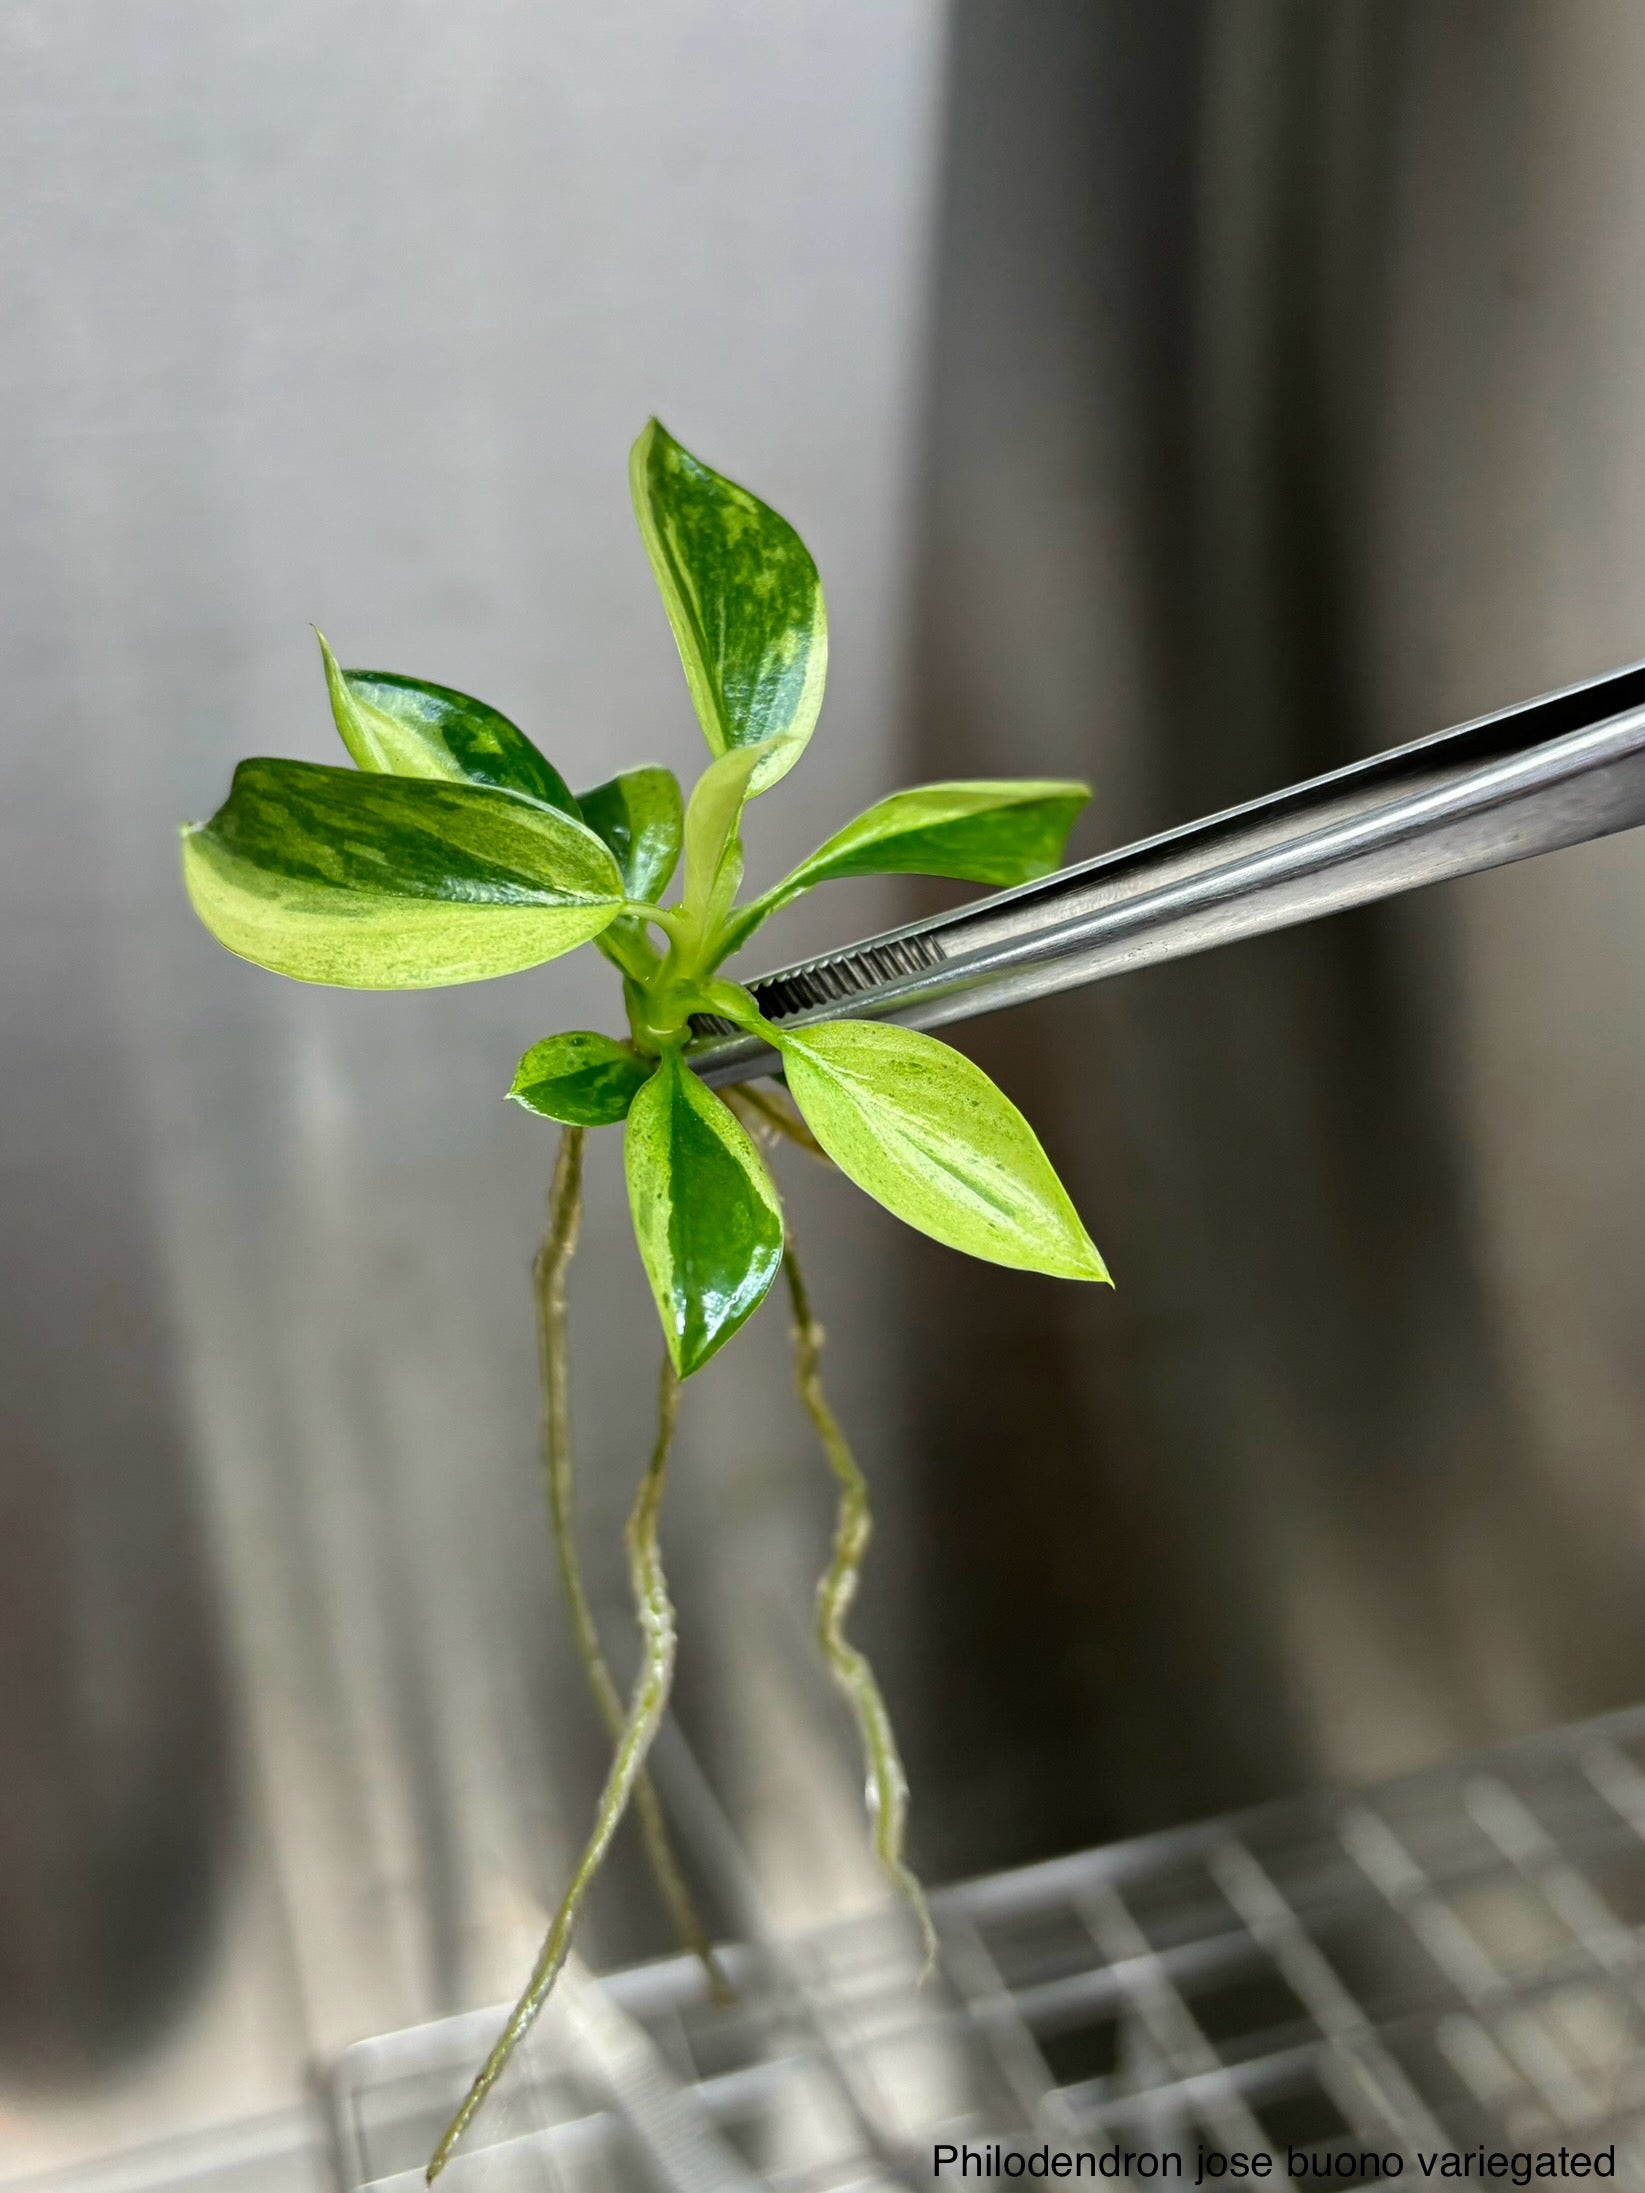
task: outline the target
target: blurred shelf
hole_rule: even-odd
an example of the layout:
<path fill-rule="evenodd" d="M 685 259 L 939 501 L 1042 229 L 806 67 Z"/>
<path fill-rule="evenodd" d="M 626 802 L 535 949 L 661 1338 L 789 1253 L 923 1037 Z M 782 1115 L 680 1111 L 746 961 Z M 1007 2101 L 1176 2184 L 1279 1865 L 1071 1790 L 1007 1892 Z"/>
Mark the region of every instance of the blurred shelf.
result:
<path fill-rule="evenodd" d="M 79 2168 L 23 2178 L 0 2177 L 5 2193 L 322 2193 L 325 2180 L 317 2129 L 310 2111 L 291 2110 L 162 2142 Z"/>

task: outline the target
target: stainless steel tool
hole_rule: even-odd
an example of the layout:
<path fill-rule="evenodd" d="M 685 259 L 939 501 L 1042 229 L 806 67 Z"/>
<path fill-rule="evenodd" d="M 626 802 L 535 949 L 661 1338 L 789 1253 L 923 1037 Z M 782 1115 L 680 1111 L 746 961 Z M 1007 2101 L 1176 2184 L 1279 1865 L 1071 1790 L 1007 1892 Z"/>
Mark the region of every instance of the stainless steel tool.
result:
<path fill-rule="evenodd" d="M 749 982 L 763 1015 L 781 1024 L 860 1016 L 927 1030 L 1416 888 L 1622 831 L 1645 821 L 1645 664 L 1636 664 L 1421 740 L 956 910 Z M 779 1070 L 778 1054 L 762 1041 L 705 1019 L 690 1062 L 712 1085 L 735 1083 Z"/>

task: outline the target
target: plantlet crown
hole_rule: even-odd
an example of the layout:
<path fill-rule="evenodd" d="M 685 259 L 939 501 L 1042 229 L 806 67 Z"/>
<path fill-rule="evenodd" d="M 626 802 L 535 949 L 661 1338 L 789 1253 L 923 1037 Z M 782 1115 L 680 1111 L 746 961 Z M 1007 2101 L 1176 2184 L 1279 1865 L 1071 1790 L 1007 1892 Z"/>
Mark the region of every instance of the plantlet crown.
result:
<path fill-rule="evenodd" d="M 784 1034 L 717 972 L 771 914 L 827 880 L 880 873 L 930 874 L 1005 886 L 1054 869 L 1089 788 L 1066 780 L 940 783 L 892 794 L 846 825 L 786 877 L 740 906 L 746 806 L 798 763 L 819 716 L 826 668 L 827 616 L 815 566 L 794 528 L 757 498 L 701 463 L 653 420 L 630 459 L 634 504 L 711 759 L 685 804 L 670 770 L 643 765 L 574 798 L 557 770 L 505 715 L 453 689 L 400 675 L 343 669 L 320 638 L 333 715 L 355 771 L 277 760 L 243 762 L 219 814 L 184 833 L 184 876 L 201 919 L 232 952 L 297 979 L 366 988 L 417 988 L 516 973 L 594 940 L 622 973 L 628 1043 L 583 1032 L 536 1043 L 522 1060 L 508 1095 L 540 1116 L 576 1126 L 620 1124 L 656 1078 L 629 1130 L 626 1166 L 637 1238 L 677 1376 L 699 1370 L 755 1309 L 777 1274 L 783 1222 L 763 1159 L 716 1098 L 697 1101 L 679 1068 L 694 1013 L 713 1009 L 774 1043 L 810 1130 L 847 1175 L 906 1222 L 965 1252 L 1021 1268 L 1098 1281 L 1108 1274 L 1026 1121 L 979 1069 L 932 1037 L 850 1021 Z M 661 901 L 683 858 L 683 891 L 670 906 Z"/>

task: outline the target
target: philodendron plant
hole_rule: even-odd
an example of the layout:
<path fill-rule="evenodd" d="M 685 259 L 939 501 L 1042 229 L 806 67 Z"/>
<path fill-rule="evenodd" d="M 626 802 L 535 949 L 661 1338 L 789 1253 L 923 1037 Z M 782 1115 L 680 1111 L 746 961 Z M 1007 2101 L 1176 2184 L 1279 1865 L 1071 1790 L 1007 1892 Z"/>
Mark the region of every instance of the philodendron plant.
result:
<path fill-rule="evenodd" d="M 865 1483 L 821 1389 L 820 1338 L 763 1149 L 785 1138 L 826 1159 L 899 1218 L 949 1246 L 997 1263 L 1076 1280 L 1105 1281 L 1105 1266 L 1031 1128 L 980 1068 L 934 1037 L 860 1019 L 773 1026 L 722 968 L 771 914 L 822 883 L 849 876 L 908 872 L 1010 886 L 1054 869 L 1089 788 L 1069 781 L 944 782 L 892 794 L 846 825 L 778 883 L 741 901 L 748 803 L 778 785 L 801 758 L 822 704 L 827 646 L 824 600 L 813 561 L 793 528 L 757 498 L 698 461 L 653 420 L 631 452 L 633 504 L 711 757 L 686 801 L 668 768 L 639 765 L 579 795 L 508 717 L 459 691 L 409 677 L 343 668 L 320 640 L 332 711 L 353 769 L 266 758 L 243 761 L 216 816 L 183 832 L 183 873 L 200 919 L 228 949 L 278 974 L 363 989 L 415 989 L 511 975 L 593 942 L 619 973 L 628 1033 L 551 1033 L 525 1051 L 508 1095 L 562 1130 L 535 1276 L 544 1391 L 544 1456 L 556 1553 L 575 1641 L 616 1750 L 590 1835 L 521 1999 L 428 2165 L 435 2178 L 552 1989 L 588 1886 L 631 1799 L 661 1888 L 682 1933 L 718 1980 L 644 1766 L 669 1696 L 676 1636 L 656 1530 L 680 1388 L 747 1322 L 782 1272 L 792 1308 L 799 1393 L 839 1485 L 839 1520 L 816 1608 L 819 1645 L 854 1714 L 865 1751 L 876 1854 L 929 1933 L 922 1896 L 903 1859 L 907 1784 L 874 1675 L 844 1630 L 870 1528 Z M 626 1704 L 608 1669 L 575 1550 L 564 1286 L 579 1227 L 585 1131 L 620 1125 L 633 1227 L 665 1339 L 657 1438 L 626 1528 L 643 1657 Z M 706 1013 L 762 1036 L 780 1055 L 784 1080 L 713 1094 L 691 1069 L 692 1017 Z"/>

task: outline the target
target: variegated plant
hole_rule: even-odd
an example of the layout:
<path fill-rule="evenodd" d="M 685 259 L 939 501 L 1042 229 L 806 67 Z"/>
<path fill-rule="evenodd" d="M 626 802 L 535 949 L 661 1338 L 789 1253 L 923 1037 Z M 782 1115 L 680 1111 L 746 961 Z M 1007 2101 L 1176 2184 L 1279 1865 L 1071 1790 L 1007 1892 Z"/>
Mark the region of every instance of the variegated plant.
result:
<path fill-rule="evenodd" d="M 924 1921 L 923 1898 L 902 1860 L 907 1787 L 881 1697 L 844 1627 L 870 1528 L 865 1485 L 819 1384 L 820 1339 L 762 1148 L 783 1136 L 826 1158 L 901 1219 L 950 1246 L 1008 1266 L 1097 1282 L 1108 1275 L 1027 1121 L 976 1065 L 933 1037 L 856 1019 L 786 1028 L 765 1021 L 749 992 L 720 971 L 769 915 L 824 881 L 909 872 L 1008 886 L 1053 869 L 1089 789 L 1071 781 L 945 782 L 891 795 L 845 826 L 780 882 L 741 904 L 746 809 L 799 761 L 822 705 L 827 646 L 824 600 L 811 555 L 781 516 L 692 456 L 653 420 L 631 453 L 633 500 L 711 758 L 686 803 L 669 769 L 642 765 L 575 798 L 553 766 L 509 719 L 465 694 L 411 678 L 342 668 L 321 640 L 332 711 L 354 769 L 269 759 L 243 761 L 219 813 L 184 832 L 183 869 L 196 911 L 223 945 L 261 966 L 302 980 L 362 988 L 419 988 L 513 974 L 593 941 L 620 973 L 629 1035 L 581 1031 L 548 1036 L 525 1052 L 509 1095 L 563 1128 L 536 1277 L 545 1392 L 545 1458 L 557 1556 L 577 1645 L 617 1749 L 589 1840 L 521 2000 L 428 2166 L 435 2177 L 552 1988 L 585 1892 L 631 1797 L 662 1889 L 686 1938 L 713 1968 L 643 1766 L 668 1698 L 676 1636 L 655 1531 L 679 1389 L 741 1327 L 784 1271 L 794 1317 L 799 1391 L 840 1486 L 834 1553 L 817 1595 L 819 1643 L 856 1716 L 867 1758 L 876 1851 Z M 584 1131 L 620 1123 L 634 1229 L 665 1336 L 658 1440 L 627 1527 L 643 1663 L 626 1705 L 606 1666 L 574 1545 L 564 1280 L 579 1229 Z M 780 1054 L 785 1082 L 713 1095 L 691 1070 L 691 1022 L 705 1012 L 765 1037 Z M 662 900 L 684 856 L 679 897 Z"/>

